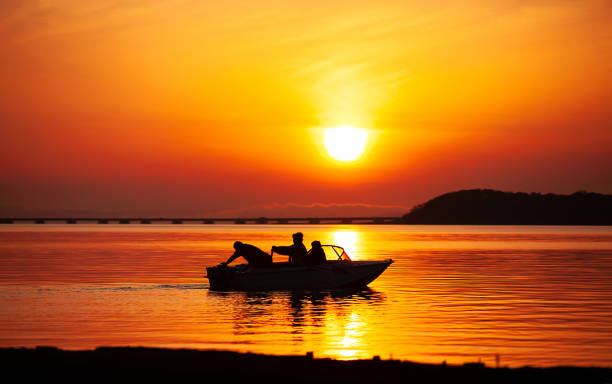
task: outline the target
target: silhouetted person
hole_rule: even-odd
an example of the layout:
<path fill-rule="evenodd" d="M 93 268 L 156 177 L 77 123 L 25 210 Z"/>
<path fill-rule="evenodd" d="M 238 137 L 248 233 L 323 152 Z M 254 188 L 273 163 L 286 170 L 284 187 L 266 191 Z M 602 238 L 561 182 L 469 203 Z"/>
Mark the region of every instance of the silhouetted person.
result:
<path fill-rule="evenodd" d="M 245 244 L 237 240 L 234 244 L 235 251 L 233 255 L 229 257 L 227 261 L 220 264 L 225 265 L 230 263 L 237 258 L 241 256 L 248 262 L 249 266 L 258 267 L 264 267 L 272 265 L 272 256 L 268 254 L 260 249 L 254 246 L 249 244 Z"/>
<path fill-rule="evenodd" d="M 327 261 L 325 253 L 320 242 L 315 240 L 311 243 L 312 247 L 308 254 L 306 258 L 306 264 L 313 265 L 324 263 Z"/>
<path fill-rule="evenodd" d="M 306 248 L 303 243 L 303 234 L 300 232 L 292 234 L 293 244 L 290 246 L 273 246 L 272 251 L 282 255 L 288 255 L 290 263 L 298 265 L 300 264 L 304 264 L 307 253 Z"/>

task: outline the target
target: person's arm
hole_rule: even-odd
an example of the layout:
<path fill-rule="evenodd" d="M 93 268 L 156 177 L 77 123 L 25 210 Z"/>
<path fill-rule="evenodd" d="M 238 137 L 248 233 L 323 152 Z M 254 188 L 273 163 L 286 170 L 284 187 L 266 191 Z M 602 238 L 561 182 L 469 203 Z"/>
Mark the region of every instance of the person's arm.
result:
<path fill-rule="evenodd" d="M 275 253 L 283 255 L 290 255 L 290 254 L 292 250 L 291 246 L 273 246 L 272 249 Z"/>
<path fill-rule="evenodd" d="M 292 246 L 273 246 L 272 249 L 272 251 L 278 254 L 283 255 L 288 255 L 289 257 L 289 262 L 292 262 L 292 252 L 293 254 Z"/>
<path fill-rule="evenodd" d="M 240 256 L 237 250 L 233 255 L 230 256 L 226 262 L 223 262 L 220 264 L 227 265 Z"/>

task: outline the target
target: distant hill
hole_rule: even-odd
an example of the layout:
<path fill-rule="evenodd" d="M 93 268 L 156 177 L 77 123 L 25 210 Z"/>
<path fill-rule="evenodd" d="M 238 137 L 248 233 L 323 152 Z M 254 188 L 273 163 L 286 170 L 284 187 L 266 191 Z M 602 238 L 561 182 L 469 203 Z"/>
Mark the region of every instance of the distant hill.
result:
<path fill-rule="evenodd" d="M 608 195 L 581 191 L 568 195 L 505 192 L 487 189 L 475 189 L 458 191 L 444 194 L 415 207 L 400 219 L 398 223 L 409 224 L 509 224 L 528 225 L 612 225 L 612 195 Z"/>

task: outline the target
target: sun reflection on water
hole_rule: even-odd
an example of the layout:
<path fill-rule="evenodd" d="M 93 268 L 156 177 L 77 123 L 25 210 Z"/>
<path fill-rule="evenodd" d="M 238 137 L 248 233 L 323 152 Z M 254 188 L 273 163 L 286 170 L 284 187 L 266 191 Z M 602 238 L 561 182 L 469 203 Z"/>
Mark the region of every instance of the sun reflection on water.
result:
<path fill-rule="evenodd" d="M 357 232 L 351 231 L 337 231 L 333 232 L 334 244 L 344 248 L 346 252 L 352 260 L 357 260 L 360 253 L 359 240 Z"/>
<path fill-rule="evenodd" d="M 364 334 L 363 329 L 364 324 L 357 313 L 352 312 L 347 323 L 344 326 L 344 335 L 339 344 L 339 348 L 336 353 L 343 358 L 352 358 L 357 357 L 361 343 Z"/>

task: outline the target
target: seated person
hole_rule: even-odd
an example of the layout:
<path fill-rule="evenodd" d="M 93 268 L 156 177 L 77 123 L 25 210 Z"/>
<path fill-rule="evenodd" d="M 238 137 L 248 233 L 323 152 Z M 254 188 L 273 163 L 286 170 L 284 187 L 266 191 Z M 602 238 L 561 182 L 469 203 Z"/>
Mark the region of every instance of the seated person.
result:
<path fill-rule="evenodd" d="M 256 267 L 264 267 L 272 265 L 272 256 L 268 254 L 260 249 L 254 246 L 249 244 L 245 244 L 237 240 L 234 244 L 235 251 L 233 255 L 229 257 L 226 262 L 220 263 L 223 265 L 227 265 L 237 258 L 241 256 L 248 262 L 249 266 Z"/>
<path fill-rule="evenodd" d="M 292 234 L 293 244 L 290 246 L 273 246 L 271 251 L 283 255 L 289 255 L 289 261 L 291 264 L 298 265 L 304 264 L 304 260 L 307 254 L 307 250 L 303 243 L 303 234 L 300 232 Z"/>
<path fill-rule="evenodd" d="M 306 264 L 313 265 L 324 263 L 327 261 L 325 253 L 319 241 L 314 241 L 311 243 L 312 247 L 308 254 L 306 258 Z"/>

